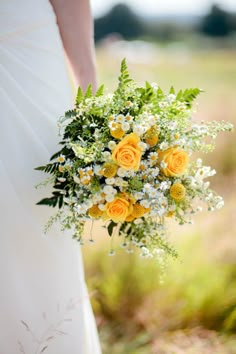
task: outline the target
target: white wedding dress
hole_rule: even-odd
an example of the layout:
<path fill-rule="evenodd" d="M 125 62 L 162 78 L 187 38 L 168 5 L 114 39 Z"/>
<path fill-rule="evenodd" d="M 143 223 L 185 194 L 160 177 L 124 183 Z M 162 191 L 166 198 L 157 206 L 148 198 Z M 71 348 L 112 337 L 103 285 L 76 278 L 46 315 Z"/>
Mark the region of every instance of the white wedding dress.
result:
<path fill-rule="evenodd" d="M 34 170 L 34 167 L 47 163 L 48 159 L 57 149 L 57 118 L 73 105 L 73 100 L 61 41 L 54 12 L 48 0 L 0 0 L 0 146 L 0 312 L 0 354 L 40 354 L 101 354 L 96 327 L 84 278 L 83 267 L 79 245 L 70 236 L 62 233 L 56 227 L 45 236 L 42 232 L 51 210 L 44 206 L 35 206 L 36 202 L 48 194 L 43 190 L 36 190 L 34 186 L 46 176 Z"/>

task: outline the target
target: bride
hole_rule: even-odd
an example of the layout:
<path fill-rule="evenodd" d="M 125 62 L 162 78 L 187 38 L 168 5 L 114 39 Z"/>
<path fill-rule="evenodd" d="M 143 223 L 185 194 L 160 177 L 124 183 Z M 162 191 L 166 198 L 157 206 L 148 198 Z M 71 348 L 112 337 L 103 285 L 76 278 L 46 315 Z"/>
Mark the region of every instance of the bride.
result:
<path fill-rule="evenodd" d="M 92 21 L 88 0 L 50 0 L 0 0 L 0 81 L 1 93 L 0 97 L 1 117 L 0 142 L 0 232 L 1 236 L 0 257 L 0 354 L 40 354 L 97 354 L 101 353 L 94 319 L 84 279 L 83 267 L 79 245 L 67 235 L 55 227 L 46 237 L 41 231 L 49 216 L 49 209 L 35 205 L 38 200 L 45 196 L 45 189 L 43 195 L 33 187 L 45 177 L 34 171 L 34 167 L 44 164 L 57 148 L 58 141 L 56 119 L 73 105 L 73 95 L 64 54 L 65 50 L 76 85 L 80 84 L 84 89 L 90 81 L 96 87 Z"/>

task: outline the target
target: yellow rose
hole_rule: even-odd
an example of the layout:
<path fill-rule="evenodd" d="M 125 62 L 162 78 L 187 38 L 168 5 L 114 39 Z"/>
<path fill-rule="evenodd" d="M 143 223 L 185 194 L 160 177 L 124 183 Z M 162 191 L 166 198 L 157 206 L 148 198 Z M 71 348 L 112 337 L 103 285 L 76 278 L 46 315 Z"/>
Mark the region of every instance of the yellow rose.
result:
<path fill-rule="evenodd" d="M 139 168 L 142 153 L 142 149 L 138 146 L 139 141 L 140 143 L 140 139 L 136 134 L 132 133 L 128 135 L 121 141 L 120 141 L 113 151 L 112 155 L 112 159 L 117 163 L 117 165 L 125 169 L 137 171 Z"/>
<path fill-rule="evenodd" d="M 163 172 L 165 176 L 172 177 L 178 176 L 184 173 L 187 167 L 189 161 L 189 157 L 186 151 L 173 147 L 174 148 L 169 148 L 166 150 L 159 152 L 159 162 L 163 161 L 163 162 L 167 164 L 167 167 L 163 168 L 162 169 L 162 173 Z"/>
<path fill-rule="evenodd" d="M 124 222 L 128 216 L 129 215 L 131 214 L 133 210 L 133 206 L 128 200 L 121 197 L 116 197 L 113 201 L 106 204 L 106 217 L 104 217 L 110 219 L 113 221 L 117 223 L 120 222 Z"/>

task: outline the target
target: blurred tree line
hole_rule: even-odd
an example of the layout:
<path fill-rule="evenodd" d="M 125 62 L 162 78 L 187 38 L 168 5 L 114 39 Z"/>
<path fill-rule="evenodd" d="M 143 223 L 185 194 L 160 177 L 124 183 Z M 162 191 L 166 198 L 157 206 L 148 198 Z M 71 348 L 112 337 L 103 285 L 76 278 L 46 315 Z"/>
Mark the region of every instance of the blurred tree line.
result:
<path fill-rule="evenodd" d="M 138 16 L 129 6 L 123 3 L 115 5 L 107 14 L 95 19 L 95 40 L 98 41 L 104 38 L 111 33 L 115 33 L 121 36 L 125 39 L 147 38 L 166 41 L 175 39 L 178 33 L 191 31 L 215 38 L 224 38 L 228 36 L 236 30 L 236 14 L 229 13 L 217 5 L 212 6 L 208 14 L 198 19 L 193 23 L 187 22 L 184 24 L 179 21 L 163 20 L 146 18 Z"/>

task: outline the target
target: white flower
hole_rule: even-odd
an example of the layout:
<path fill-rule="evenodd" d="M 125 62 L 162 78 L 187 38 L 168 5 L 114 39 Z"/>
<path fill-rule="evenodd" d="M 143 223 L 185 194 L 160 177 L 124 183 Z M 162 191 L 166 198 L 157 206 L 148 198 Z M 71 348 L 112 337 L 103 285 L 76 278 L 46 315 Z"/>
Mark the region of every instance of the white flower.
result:
<path fill-rule="evenodd" d="M 126 172 L 125 176 L 128 177 L 134 177 L 135 176 L 135 172 L 132 170 L 126 170 Z"/>
<path fill-rule="evenodd" d="M 157 121 L 157 117 L 152 115 L 148 117 L 148 122 L 149 126 L 151 126 L 155 125 Z"/>
<path fill-rule="evenodd" d="M 149 183 L 145 183 L 143 189 L 144 193 L 150 193 L 148 192 L 152 189 L 152 185 Z"/>
<path fill-rule="evenodd" d="M 174 131 L 175 130 L 177 126 L 177 122 L 175 121 L 173 121 L 169 123 L 168 128 L 172 131 Z"/>
<path fill-rule="evenodd" d="M 120 123 L 123 123 L 125 120 L 125 116 L 121 114 L 120 114 L 116 117 L 116 121 Z M 124 130 L 123 127 L 122 129 Z"/>
<path fill-rule="evenodd" d="M 103 199 L 101 195 L 101 194 L 98 193 L 94 195 L 92 199 L 94 204 L 96 204 Z"/>
<path fill-rule="evenodd" d="M 138 145 L 138 147 L 144 151 L 147 149 L 147 144 L 143 142 L 139 142 Z"/>
<path fill-rule="evenodd" d="M 111 158 L 111 153 L 107 151 L 103 152 L 102 156 L 103 154 L 103 159 L 108 160 Z"/>
<path fill-rule="evenodd" d="M 98 208 L 102 211 L 105 211 L 106 208 L 104 204 L 98 204 Z"/>
<path fill-rule="evenodd" d="M 224 205 L 224 200 L 223 199 L 216 204 L 216 209 L 219 209 L 217 210 L 221 209 Z"/>
<path fill-rule="evenodd" d="M 107 185 L 103 187 L 103 192 L 106 194 L 116 194 L 117 192 L 117 190 L 111 186 L 109 185 Z"/>
<path fill-rule="evenodd" d="M 139 200 L 143 198 L 144 194 L 141 192 L 135 192 L 134 194 L 134 198 L 137 200 Z"/>
<path fill-rule="evenodd" d="M 151 173 L 152 177 L 157 177 L 158 176 L 160 171 L 159 168 L 155 168 L 151 170 L 153 171 Z"/>
<path fill-rule="evenodd" d="M 66 180 L 66 178 L 58 177 L 60 178 L 57 178 L 59 182 L 65 182 Z"/>
<path fill-rule="evenodd" d="M 116 147 L 116 143 L 113 141 L 109 141 L 108 143 L 108 147 L 111 151 L 112 150 Z"/>
<path fill-rule="evenodd" d="M 131 123 L 133 121 L 133 117 L 128 113 L 125 117 L 125 120 L 129 123 Z"/>
<path fill-rule="evenodd" d="M 150 201 L 146 200 L 141 200 L 140 203 L 144 208 L 149 208 L 150 204 Z"/>
<path fill-rule="evenodd" d="M 156 152 L 151 152 L 149 155 L 149 159 L 152 161 L 156 162 L 158 158 L 158 153 Z"/>
<path fill-rule="evenodd" d="M 154 188 L 152 188 L 149 192 L 148 194 L 150 198 L 157 198 L 159 194 L 160 196 L 160 193 Z"/>
<path fill-rule="evenodd" d="M 94 168 L 94 173 L 97 175 L 101 175 L 102 167 L 101 165 L 95 165 Z"/>
<path fill-rule="evenodd" d="M 65 162 L 65 156 L 64 155 L 60 155 L 58 158 L 58 162 L 62 163 Z"/>
<path fill-rule="evenodd" d="M 126 122 L 122 123 L 121 127 L 123 131 L 128 131 L 130 128 L 130 124 Z"/>
<path fill-rule="evenodd" d="M 113 178 L 107 178 L 105 179 L 105 183 L 109 185 L 114 185 L 115 183 L 115 178 L 111 177 Z"/>
<path fill-rule="evenodd" d="M 162 181 L 164 182 L 161 182 L 159 188 L 161 191 L 165 191 L 169 189 L 170 187 L 170 183 L 166 181 Z"/>
<path fill-rule="evenodd" d="M 162 142 L 159 147 L 161 151 L 162 150 L 166 150 L 168 147 L 168 143 L 166 142 Z"/>
<path fill-rule="evenodd" d="M 108 202 L 112 202 L 113 201 L 115 197 L 114 194 L 109 194 L 105 196 L 105 200 Z"/>
<path fill-rule="evenodd" d="M 163 161 L 162 160 L 160 164 L 161 168 L 165 169 L 163 168 L 166 168 L 168 165 L 168 163 L 166 163 Z"/>
<path fill-rule="evenodd" d="M 91 200 L 87 200 L 84 204 L 84 206 L 88 209 L 92 207 L 93 205 L 93 201 Z"/>
<path fill-rule="evenodd" d="M 145 129 L 144 127 L 139 125 L 135 125 L 133 128 L 133 132 L 137 135 L 140 136 L 144 134 L 145 133 Z"/>
<path fill-rule="evenodd" d="M 73 178 L 74 182 L 78 184 L 82 183 L 80 182 L 80 178 L 78 176 L 74 175 Z"/>
<path fill-rule="evenodd" d="M 121 177 L 125 177 L 126 175 L 126 170 L 122 168 L 118 168 L 117 173 L 118 176 Z"/>

